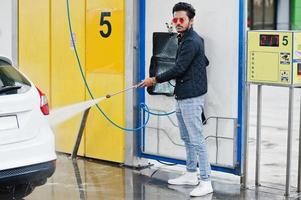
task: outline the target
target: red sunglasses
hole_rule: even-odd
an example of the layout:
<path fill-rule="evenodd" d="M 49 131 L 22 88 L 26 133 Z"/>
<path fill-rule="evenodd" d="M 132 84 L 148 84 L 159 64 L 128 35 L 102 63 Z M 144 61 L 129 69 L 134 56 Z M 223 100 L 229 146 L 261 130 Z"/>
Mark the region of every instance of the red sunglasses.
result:
<path fill-rule="evenodd" d="M 180 25 L 181 24 L 183 24 L 185 20 L 183 19 L 185 18 L 173 18 L 172 21 L 174 24 L 177 24 L 179 20 Z"/>

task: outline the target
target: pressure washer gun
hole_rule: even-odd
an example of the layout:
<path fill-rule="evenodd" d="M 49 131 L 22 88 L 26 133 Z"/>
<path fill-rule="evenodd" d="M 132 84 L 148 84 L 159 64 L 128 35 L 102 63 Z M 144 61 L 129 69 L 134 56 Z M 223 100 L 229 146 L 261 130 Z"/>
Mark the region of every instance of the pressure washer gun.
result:
<path fill-rule="evenodd" d="M 112 94 L 108 94 L 107 93 L 106 98 L 110 98 L 111 97 L 125 92 L 130 90 L 135 89 L 139 87 L 140 83 L 137 84 L 125 89 Z"/>

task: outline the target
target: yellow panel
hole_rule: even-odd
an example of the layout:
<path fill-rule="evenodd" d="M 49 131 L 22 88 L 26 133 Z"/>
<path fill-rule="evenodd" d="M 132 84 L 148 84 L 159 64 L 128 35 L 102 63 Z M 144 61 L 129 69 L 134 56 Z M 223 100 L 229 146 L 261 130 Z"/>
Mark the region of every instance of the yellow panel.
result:
<path fill-rule="evenodd" d="M 48 99 L 50 98 L 49 93 L 50 95 L 50 40 L 49 42 L 50 34 L 50 21 L 49 17 L 50 9 L 49 0 L 23 0 L 19 2 L 19 64 L 20 68 L 43 92 L 47 94 Z"/>
<path fill-rule="evenodd" d="M 252 64 L 250 68 L 249 69 L 250 79 L 253 80 L 259 81 L 274 82 L 278 82 L 279 74 L 279 54 L 277 51 L 276 53 L 270 52 L 251 52 L 250 56 L 250 60 L 252 60 Z"/>
<path fill-rule="evenodd" d="M 52 82 L 51 86 L 52 94 L 52 108 L 55 108 L 83 101 L 85 100 L 85 89 L 78 67 L 71 41 L 68 26 L 67 20 L 66 1 L 58 0 L 52 0 L 51 8 L 52 14 L 52 21 L 51 25 L 52 39 L 51 44 L 52 50 L 51 52 L 52 58 L 51 62 L 52 66 L 51 70 Z M 70 7 L 73 29 L 77 47 L 83 66 L 85 66 L 85 0 L 78 0 L 76 1 L 70 1 Z M 81 119 L 81 115 L 77 115 L 77 116 L 59 126 L 56 130 L 56 148 L 58 151 L 70 153 L 73 147 L 80 124 Z M 84 136 L 78 153 L 83 154 L 84 149 Z"/>
<path fill-rule="evenodd" d="M 294 33 L 294 49 L 293 56 L 294 60 L 293 64 L 294 74 L 294 84 L 301 84 L 301 51 L 301 34 L 299 31 L 298 33 Z M 299 70 L 299 74 L 298 72 Z"/>
<path fill-rule="evenodd" d="M 86 133 L 87 131 L 86 144 L 86 156 L 106 160 L 122 163 L 124 161 L 123 157 L 124 143 L 124 133 L 120 130 L 110 124 L 99 112 L 96 107 L 93 107 L 90 112 L 87 122 Z M 94 95 L 98 97 L 103 96 L 106 94 L 116 91 L 119 91 L 123 82 L 123 75 L 113 74 L 100 74 L 94 73 L 88 75 L 89 84 L 92 85 L 91 90 L 94 91 Z M 100 102 L 99 106 L 103 109 L 103 110 L 113 121 L 122 126 L 124 126 L 123 103 L 124 95 L 118 95 Z M 112 80 L 114 80 L 114 84 L 112 84 Z"/>
<path fill-rule="evenodd" d="M 124 45 L 124 30 L 123 7 L 123 0 L 106 0 L 102 1 L 96 0 L 88 0 L 87 4 L 87 63 L 88 61 L 87 70 L 90 72 L 94 71 L 108 73 L 123 73 L 124 69 L 123 49 Z M 105 35 L 108 31 L 108 26 L 104 25 L 100 26 L 101 20 L 101 13 L 103 13 L 103 23 L 110 23 L 112 28 L 111 35 L 105 38 L 101 36 L 101 30 Z M 108 13 L 112 16 L 104 16 Z"/>
<path fill-rule="evenodd" d="M 96 0 L 88 0 L 87 4 L 86 21 L 87 47 L 86 51 L 87 71 L 86 71 L 89 84 L 92 85 L 91 89 L 95 97 L 104 96 L 108 93 L 124 89 L 124 0 L 106 0 L 102 1 Z M 86 156 L 118 162 L 124 162 L 124 132 L 109 124 L 94 108 L 90 114 L 87 125 L 86 152 Z M 120 95 L 108 100 L 101 102 L 101 106 L 108 115 L 117 123 L 124 127 L 124 96 Z"/>
<path fill-rule="evenodd" d="M 264 83 L 273 84 L 287 85 L 292 83 L 292 36 L 292 32 L 287 32 L 277 31 L 273 32 L 265 31 L 249 31 L 248 34 L 248 82 Z M 279 35 L 279 46 L 260 46 L 260 34 L 271 35 Z"/>

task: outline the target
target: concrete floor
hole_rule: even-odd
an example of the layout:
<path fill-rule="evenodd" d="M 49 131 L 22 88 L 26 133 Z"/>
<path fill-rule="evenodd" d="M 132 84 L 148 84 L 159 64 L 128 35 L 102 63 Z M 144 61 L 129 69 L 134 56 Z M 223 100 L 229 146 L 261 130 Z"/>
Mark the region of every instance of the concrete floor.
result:
<path fill-rule="evenodd" d="M 176 177 L 177 173 L 170 173 L 164 170 L 145 169 L 141 171 L 137 171 L 121 167 L 115 164 L 88 159 L 79 158 L 77 161 L 73 162 L 64 154 L 58 154 L 58 160 L 57 169 L 53 177 L 49 179 L 45 185 L 36 188 L 32 194 L 24 198 L 26 200 L 60 200 L 64 199 L 73 200 L 96 200 L 100 199 L 111 200 L 169 200 L 167 199 L 177 200 L 190 199 L 189 194 L 193 187 L 187 186 L 172 186 L 167 184 L 166 180 L 171 177 Z M 215 200 L 250 199 L 300 199 L 295 196 L 288 198 L 283 198 L 283 189 L 272 189 L 268 187 L 264 188 L 256 189 L 241 190 L 238 182 L 224 178 L 213 176 L 213 181 L 214 193 L 204 197 L 190 198 L 196 200 L 200 199 L 205 200 L 217 199 Z M 143 175 L 148 174 L 149 176 Z"/>

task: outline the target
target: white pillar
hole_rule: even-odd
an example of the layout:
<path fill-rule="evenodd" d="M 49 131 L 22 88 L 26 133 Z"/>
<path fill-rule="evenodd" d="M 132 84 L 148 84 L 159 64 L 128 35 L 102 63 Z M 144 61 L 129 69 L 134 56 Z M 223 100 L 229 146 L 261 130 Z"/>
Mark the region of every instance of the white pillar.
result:
<path fill-rule="evenodd" d="M 289 30 L 290 22 L 290 14 L 289 1 L 285 0 L 278 0 L 277 13 L 277 21 L 276 19 L 277 26 L 277 30 Z"/>
<path fill-rule="evenodd" d="M 139 0 L 126 0 L 126 15 L 125 17 L 126 23 L 125 55 L 125 61 L 126 65 L 125 74 L 125 88 L 130 87 L 138 82 L 137 78 L 138 58 L 138 32 L 139 12 L 138 8 L 139 4 Z M 135 132 L 125 132 L 125 165 L 135 167 L 139 166 L 146 164 L 145 159 L 140 159 L 136 156 L 137 152 L 137 140 L 136 142 L 137 136 Z M 138 105 L 137 106 L 136 90 L 133 90 L 133 92 L 125 92 L 125 122 L 127 128 L 134 128 L 139 125 L 135 124 L 137 116 L 136 110 Z"/>

